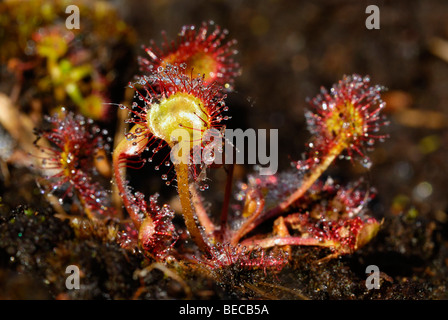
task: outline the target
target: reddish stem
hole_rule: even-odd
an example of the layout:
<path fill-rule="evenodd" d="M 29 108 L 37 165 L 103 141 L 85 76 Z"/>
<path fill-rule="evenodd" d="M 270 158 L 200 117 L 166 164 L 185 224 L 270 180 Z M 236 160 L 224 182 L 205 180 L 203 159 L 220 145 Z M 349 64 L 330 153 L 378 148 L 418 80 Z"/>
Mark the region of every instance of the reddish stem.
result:
<path fill-rule="evenodd" d="M 242 246 L 251 247 L 256 247 L 267 248 L 277 246 L 293 245 L 312 246 L 319 246 L 328 247 L 334 244 L 330 241 L 322 241 L 318 239 L 314 238 L 287 237 L 270 237 L 272 238 L 254 239 L 248 239 L 244 240 L 241 244 Z"/>
<path fill-rule="evenodd" d="M 248 194 L 246 198 L 246 202 L 245 207 L 242 214 L 244 218 L 249 215 L 248 218 L 238 231 L 232 236 L 231 241 L 232 245 L 236 246 L 241 238 L 251 230 L 247 229 L 250 228 L 263 211 L 265 203 L 264 199 L 260 194 L 258 190 L 251 190 Z M 256 207 L 253 207 L 254 203 Z"/>
<path fill-rule="evenodd" d="M 282 213 L 292 204 L 302 197 L 305 193 L 315 182 L 323 173 L 341 152 L 346 148 L 346 144 L 341 142 L 342 143 L 335 143 L 333 147 L 329 151 L 327 155 L 317 165 L 311 169 L 311 173 L 306 177 L 304 179 L 302 183 L 298 189 L 279 204 L 275 207 L 263 214 L 257 219 L 251 222 L 244 230 L 244 232 L 241 237 L 251 231 L 263 222 L 275 217 L 276 217 Z"/>
<path fill-rule="evenodd" d="M 140 228 L 142 222 L 138 212 L 136 210 L 137 207 L 127 187 L 123 163 L 125 163 L 128 158 L 134 157 L 143 151 L 148 141 L 148 137 L 141 139 L 128 140 L 126 137 L 118 144 L 113 153 L 113 164 L 115 181 L 125 207 L 133 222 L 137 229 Z M 139 128 L 144 128 L 140 125 L 135 125 L 130 131 L 130 133 L 134 133 Z"/>
<path fill-rule="evenodd" d="M 194 184 L 190 184 L 190 192 L 192 197 L 192 201 L 199 223 L 204 227 L 204 231 L 209 235 L 213 234 L 215 230 L 215 226 L 210 219 L 205 209 L 200 196 L 198 193 L 196 188 Z"/>
<path fill-rule="evenodd" d="M 230 199 L 232 189 L 233 175 L 234 169 L 234 165 L 233 163 L 228 166 L 226 182 L 224 198 L 224 201 L 222 206 L 221 215 L 221 230 L 220 234 L 221 240 L 224 238 L 227 231 L 228 213 L 228 211 Z"/>
<path fill-rule="evenodd" d="M 130 195 L 125 182 L 125 173 L 122 166 L 120 164 L 121 161 L 127 157 L 123 156 L 124 155 L 117 152 L 114 152 L 113 158 L 113 162 L 115 181 L 121 198 L 123 202 L 125 208 L 132 220 L 136 228 L 139 229 L 142 222 L 138 214 L 135 210 L 135 205 L 132 199 L 130 199 Z"/>

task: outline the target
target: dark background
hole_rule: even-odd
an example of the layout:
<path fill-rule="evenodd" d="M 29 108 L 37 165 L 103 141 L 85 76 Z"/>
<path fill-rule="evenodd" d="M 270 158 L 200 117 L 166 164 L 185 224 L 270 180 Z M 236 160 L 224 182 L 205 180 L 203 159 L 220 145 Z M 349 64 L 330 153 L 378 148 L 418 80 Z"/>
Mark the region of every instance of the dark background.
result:
<path fill-rule="evenodd" d="M 396 200 L 417 208 L 421 215 L 430 215 L 442 221 L 446 220 L 447 199 L 446 195 L 447 155 L 448 61 L 435 55 L 431 45 L 434 38 L 448 39 L 448 3 L 444 1 L 206 1 L 168 1 L 118 1 L 119 10 L 126 22 L 135 28 L 140 44 L 148 45 L 151 38 L 159 44 L 163 41 L 159 31 L 166 30 L 168 37 L 174 37 L 183 24 L 198 24 L 209 19 L 229 30 L 229 37 L 238 39 L 238 57 L 243 73 L 236 81 L 236 92 L 229 95 L 228 102 L 233 117 L 229 127 L 279 129 L 279 160 L 281 169 L 288 168 L 290 161 L 299 159 L 309 135 L 305 125 L 304 111 L 307 107 L 306 98 L 318 95 L 320 86 L 330 87 L 346 74 L 370 75 L 372 83 L 386 86 L 389 91 L 383 97 L 388 104 L 386 112 L 391 124 L 382 131 L 391 136 L 385 143 L 379 143 L 371 156 L 373 165 L 370 171 L 346 161 L 339 161 L 330 172 L 340 179 L 350 179 L 363 176 L 378 190 L 380 200 L 376 209 L 379 214 L 388 213 Z M 368 30 L 365 26 L 366 6 L 376 4 L 380 10 L 380 30 Z M 137 54 L 145 54 L 138 47 Z M 413 110 L 419 111 L 415 117 Z"/>

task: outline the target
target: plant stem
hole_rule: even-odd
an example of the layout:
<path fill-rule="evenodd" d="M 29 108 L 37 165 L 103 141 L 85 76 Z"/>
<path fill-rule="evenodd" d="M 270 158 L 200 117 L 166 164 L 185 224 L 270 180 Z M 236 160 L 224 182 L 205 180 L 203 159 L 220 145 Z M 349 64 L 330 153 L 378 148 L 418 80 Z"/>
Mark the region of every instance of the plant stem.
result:
<path fill-rule="evenodd" d="M 139 155 L 144 149 L 148 141 L 149 137 L 143 137 L 136 141 L 125 138 L 121 140 L 119 144 L 115 148 L 113 154 L 113 165 L 115 181 L 125 207 L 133 222 L 137 229 L 141 226 L 141 218 L 136 210 L 136 204 L 130 197 L 132 196 L 127 188 L 125 176 L 125 168 L 122 164 L 126 162 L 126 159 Z M 135 133 L 140 128 L 144 128 L 139 124 L 133 126 L 129 132 L 130 133 Z"/>
<path fill-rule="evenodd" d="M 224 238 L 227 231 L 228 211 L 230 198 L 231 194 L 233 177 L 234 168 L 234 164 L 233 163 L 229 165 L 227 172 L 227 176 L 225 189 L 224 200 L 222 207 L 221 214 L 221 233 L 220 231 L 221 240 Z"/>
<path fill-rule="evenodd" d="M 240 236 L 242 237 L 249 232 L 265 221 L 277 216 L 283 212 L 292 204 L 302 197 L 305 193 L 326 170 L 335 159 L 346 147 L 346 143 L 335 143 L 324 158 L 315 166 L 311 169 L 311 173 L 305 177 L 302 183 L 298 189 L 279 204 L 275 207 L 263 214 L 244 229 L 244 233 Z"/>
<path fill-rule="evenodd" d="M 194 212 L 193 212 L 190 193 L 189 190 L 188 164 L 184 163 L 175 164 L 176 174 L 177 174 L 178 190 L 180 200 L 183 212 L 184 221 L 187 228 L 193 241 L 198 245 L 199 249 L 208 255 L 211 255 L 211 249 L 208 243 L 204 239 L 200 230 L 195 220 Z"/>
<path fill-rule="evenodd" d="M 89 219 L 89 220 L 94 221 L 96 220 L 96 218 L 93 213 L 91 209 L 88 207 L 84 198 L 79 191 L 76 191 L 76 193 L 81 204 L 81 206 L 84 212 Z"/>
<path fill-rule="evenodd" d="M 308 246 L 319 246 L 328 247 L 334 244 L 330 241 L 320 241 L 319 239 L 313 238 L 288 237 L 271 237 L 273 238 L 253 239 L 247 239 L 242 242 L 241 245 L 249 247 L 255 247 L 267 248 L 277 246 L 293 245 Z"/>
<path fill-rule="evenodd" d="M 204 231 L 205 231 L 207 235 L 213 234 L 215 230 L 215 226 L 210 219 L 202 202 L 200 195 L 199 195 L 195 185 L 191 183 L 190 188 L 190 192 L 192 197 L 192 201 L 199 223 L 204 227 Z"/>
<path fill-rule="evenodd" d="M 135 226 L 138 230 L 140 227 L 142 222 L 138 214 L 134 209 L 135 205 L 129 197 L 129 192 L 126 185 L 125 180 L 125 171 L 120 164 L 121 160 L 124 158 L 123 155 L 116 150 L 113 155 L 113 164 L 115 181 L 124 206 Z"/>
<path fill-rule="evenodd" d="M 265 202 L 263 198 L 258 190 L 255 189 L 250 191 L 246 197 L 246 201 L 244 209 L 242 213 L 243 217 L 248 216 L 247 220 L 241 227 L 241 228 L 232 235 L 231 242 L 232 245 L 236 246 L 241 238 L 249 232 L 247 228 L 251 227 L 254 221 L 259 217 L 262 212 L 264 208 Z"/>

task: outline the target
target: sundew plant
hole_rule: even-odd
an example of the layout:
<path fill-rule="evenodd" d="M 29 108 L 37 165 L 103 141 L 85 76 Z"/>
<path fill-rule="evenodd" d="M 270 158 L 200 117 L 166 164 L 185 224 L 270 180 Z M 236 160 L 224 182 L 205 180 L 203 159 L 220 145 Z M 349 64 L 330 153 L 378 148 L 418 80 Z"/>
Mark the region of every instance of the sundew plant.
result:
<path fill-rule="evenodd" d="M 41 299 L 180 300 L 185 312 L 203 309 L 187 308 L 185 300 L 399 299 L 446 298 L 448 255 L 446 200 L 443 191 L 446 169 L 446 94 L 443 85 L 447 72 L 443 27 L 445 4 L 439 1 L 417 1 L 411 5 L 395 2 L 368 8 L 381 11 L 380 20 L 362 4 L 326 1 L 320 3 L 275 1 L 267 6 L 255 3 L 212 1 L 193 2 L 165 1 L 29 1 L 9 0 L 0 3 L 0 299 Z M 183 313 L 172 307 L 167 312 Z M 442 8 L 430 15 L 430 8 Z"/>
<path fill-rule="evenodd" d="M 371 240 L 381 227 L 381 222 L 368 214 L 368 203 L 374 196 L 371 190 L 364 190 L 357 181 L 344 187 L 328 177 L 324 182 L 320 177 L 339 157 L 361 162 L 367 169 L 373 165 L 367 154 L 378 141 L 386 137 L 380 130 L 386 123 L 380 111 L 386 106 L 381 97 L 383 86 L 372 84 L 369 76 L 346 75 L 329 89 L 322 88 L 320 93 L 308 101 L 307 124 L 311 136 L 304 159 L 299 159 L 289 171 L 264 175 L 255 172 L 236 188 L 232 177 L 234 165 L 217 161 L 222 155 L 226 141 L 222 139 L 230 106 L 226 102 L 227 94 L 234 90 L 235 79 L 242 71 L 237 59 L 237 42 L 228 38 L 228 32 L 210 22 L 198 26 L 184 26 L 174 41 L 167 40 L 159 47 L 153 42 L 143 50 L 147 53 L 138 59 L 141 74 L 128 85 L 134 92 L 134 102 L 130 105 L 117 103 L 117 109 L 127 109 L 129 128 L 112 150 L 105 142 L 104 132 L 96 128 L 93 121 L 67 111 L 49 118 L 50 129 L 38 131 L 38 137 L 47 141 L 51 147 L 41 147 L 41 168 L 54 173 L 46 176 L 46 192 L 60 194 L 61 205 L 68 198 L 74 198 L 87 218 L 98 224 L 113 220 L 119 227 L 118 242 L 125 248 L 140 251 L 150 261 L 177 268 L 186 267 L 205 272 L 224 286 L 238 286 L 239 273 L 255 270 L 275 274 L 298 258 L 290 255 L 291 247 L 300 246 L 327 247 L 330 254 L 315 262 L 320 263 L 343 255 L 352 254 Z M 127 177 L 127 168 L 138 168 L 150 163 L 158 152 L 165 152 L 166 156 L 160 163 L 152 163 L 168 186 L 177 190 L 184 223 L 174 223 L 175 212 L 166 204 L 158 204 L 156 195 L 148 195 L 135 191 Z M 221 208 L 217 214 L 204 206 L 204 190 L 208 188 L 201 178 L 209 170 L 225 170 L 228 177 Z M 111 185 L 116 186 L 124 208 L 122 213 L 111 206 L 111 195 L 96 179 L 95 159 L 100 150 L 111 151 L 113 171 Z M 230 205 L 232 194 L 238 194 L 237 203 Z"/>

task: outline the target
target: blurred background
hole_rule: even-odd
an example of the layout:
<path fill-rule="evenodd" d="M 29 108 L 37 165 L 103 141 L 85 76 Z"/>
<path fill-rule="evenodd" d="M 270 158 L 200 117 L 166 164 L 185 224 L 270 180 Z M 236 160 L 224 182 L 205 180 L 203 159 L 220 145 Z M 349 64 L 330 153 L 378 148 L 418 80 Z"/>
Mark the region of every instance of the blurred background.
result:
<path fill-rule="evenodd" d="M 290 161 L 300 159 L 309 134 L 305 126 L 304 111 L 308 106 L 305 100 L 319 93 L 320 86 L 330 87 L 346 74 L 370 75 L 372 83 L 386 86 L 388 90 L 383 97 L 387 101 L 386 113 L 392 124 L 384 130 L 391 136 L 383 143 L 379 143 L 372 155 L 373 165 L 370 171 L 347 161 L 339 161 L 329 173 L 342 180 L 363 176 L 378 190 L 379 196 L 375 211 L 395 213 L 410 210 L 445 222 L 448 199 L 445 186 L 448 174 L 448 119 L 448 3 L 444 1 L 290 1 L 273 0 L 258 2 L 242 1 L 161 1 L 116 1 L 124 20 L 136 30 L 138 44 L 147 44 L 150 38 L 161 44 L 160 30 L 165 30 L 172 38 L 184 24 L 199 24 L 203 21 L 212 20 L 229 30 L 229 37 L 238 39 L 238 58 L 243 70 L 242 76 L 236 80 L 236 93 L 231 94 L 228 100 L 233 118 L 230 127 L 279 129 L 280 169 L 288 168 Z M 380 10 L 380 30 L 368 30 L 364 24 L 367 18 L 366 7 L 374 3 Z"/>
<path fill-rule="evenodd" d="M 388 90 L 383 97 L 387 103 L 386 112 L 391 124 L 383 130 L 391 137 L 378 145 L 371 155 L 373 165 L 370 171 L 349 161 L 340 161 L 327 173 L 342 181 L 364 177 L 379 193 L 373 210 L 380 215 L 406 212 L 446 223 L 447 200 L 448 134 L 447 130 L 448 90 L 448 2 L 442 0 L 408 1 L 290 1 L 272 0 L 260 2 L 242 1 L 176 1 L 170 0 L 136 1 L 4 1 L 1 5 L 1 57 L 0 90 L 26 119 L 20 125 L 31 127 L 40 125 L 43 115 L 62 105 L 77 110 L 101 123 L 113 135 L 116 129 L 116 107 L 104 107 L 103 102 L 119 103 L 126 100 L 126 85 L 138 73 L 137 56 L 145 54 L 141 46 L 148 45 L 151 38 L 159 45 L 164 41 L 160 31 L 165 30 L 168 39 L 174 38 L 182 26 L 210 20 L 229 30 L 229 39 L 237 38 L 238 60 L 242 67 L 242 76 L 236 79 L 235 92 L 230 94 L 227 100 L 232 118 L 228 125 L 235 128 L 279 129 L 279 161 L 281 170 L 289 168 L 291 162 L 300 158 L 309 135 L 305 125 L 304 112 L 308 106 L 305 100 L 316 95 L 322 86 L 329 88 L 346 74 L 370 75 L 372 83 L 386 86 Z M 2 179 L 16 177 L 24 183 L 25 177 L 20 169 L 20 158 L 13 146 L 23 146 L 23 137 L 14 136 L 14 129 L 8 129 L 8 123 L 18 115 L 10 115 L 1 122 Z M 135 187 L 172 194 L 172 189 L 164 187 L 159 176 L 150 167 L 146 172 L 151 178 L 135 182 Z M 68 35 L 62 27 L 68 15 L 64 10 L 70 3 L 80 6 L 80 29 Z M 380 30 L 368 30 L 364 24 L 368 16 L 365 11 L 369 4 L 376 4 L 380 10 Z M 53 58 L 45 50 L 45 37 L 62 42 L 60 56 Z M 54 79 L 48 60 L 62 61 L 61 57 L 70 62 L 54 67 L 67 76 Z M 239 168 L 236 178 L 241 178 L 253 168 Z M 220 186 L 225 175 L 216 172 L 215 180 Z M 207 196 L 221 198 L 221 193 L 209 190 Z M 3 184 L 3 202 L 8 196 L 8 188 Z M 74 83 L 78 93 L 65 89 Z M 15 196 L 10 206 L 24 200 Z M 63 43 L 70 43 L 67 50 Z"/>

